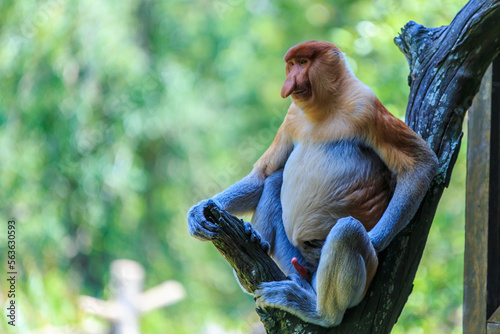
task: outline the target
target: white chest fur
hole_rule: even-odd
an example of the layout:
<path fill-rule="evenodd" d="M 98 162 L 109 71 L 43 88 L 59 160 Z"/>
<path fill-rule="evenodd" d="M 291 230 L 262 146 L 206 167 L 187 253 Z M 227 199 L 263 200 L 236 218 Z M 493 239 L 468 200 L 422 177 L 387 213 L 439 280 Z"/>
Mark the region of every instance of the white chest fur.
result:
<path fill-rule="evenodd" d="M 374 152 L 354 141 L 341 141 L 333 143 L 303 142 L 295 144 L 294 148 L 285 165 L 281 196 L 284 226 L 288 237 L 294 245 L 300 246 L 303 241 L 317 240 L 324 240 L 331 229 L 340 218 L 352 215 L 351 211 L 354 204 L 369 182 L 374 170 L 373 165 L 381 162 Z"/>

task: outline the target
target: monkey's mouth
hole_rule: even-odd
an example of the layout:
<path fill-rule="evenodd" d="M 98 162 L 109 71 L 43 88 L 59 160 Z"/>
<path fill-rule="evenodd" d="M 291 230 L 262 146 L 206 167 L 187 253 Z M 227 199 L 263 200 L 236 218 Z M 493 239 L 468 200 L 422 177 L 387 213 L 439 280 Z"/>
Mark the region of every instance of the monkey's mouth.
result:
<path fill-rule="evenodd" d="M 308 90 L 304 89 L 303 90 L 299 90 L 295 91 L 292 92 L 293 95 L 298 95 L 303 94 Z"/>

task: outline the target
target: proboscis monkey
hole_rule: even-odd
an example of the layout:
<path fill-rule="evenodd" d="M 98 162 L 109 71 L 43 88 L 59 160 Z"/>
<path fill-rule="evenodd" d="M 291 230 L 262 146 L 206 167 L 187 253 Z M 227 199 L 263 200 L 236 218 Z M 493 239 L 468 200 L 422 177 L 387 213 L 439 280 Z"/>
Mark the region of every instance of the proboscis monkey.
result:
<path fill-rule="evenodd" d="M 377 253 L 386 248 L 393 238 L 406 226 L 417 210 L 437 170 L 437 157 L 420 136 L 388 111 L 369 88 L 355 77 L 338 47 L 328 42 L 308 41 L 291 48 L 285 55 L 286 78 L 280 94 L 284 98 L 291 96 L 292 104 L 271 145 L 257 162 L 249 175 L 211 199 L 233 215 L 253 211 L 253 226 L 247 223 L 247 230 L 269 253 L 291 280 L 263 283 L 254 294 L 259 307 L 277 307 L 296 315 L 305 321 L 327 327 L 340 324 L 346 308 L 354 306 L 362 300 L 376 271 L 378 264 Z M 217 234 L 217 228 L 202 215 L 208 199 L 192 207 L 187 216 L 190 234 L 202 240 L 212 240 Z M 262 241 L 254 236 L 260 234 Z"/>

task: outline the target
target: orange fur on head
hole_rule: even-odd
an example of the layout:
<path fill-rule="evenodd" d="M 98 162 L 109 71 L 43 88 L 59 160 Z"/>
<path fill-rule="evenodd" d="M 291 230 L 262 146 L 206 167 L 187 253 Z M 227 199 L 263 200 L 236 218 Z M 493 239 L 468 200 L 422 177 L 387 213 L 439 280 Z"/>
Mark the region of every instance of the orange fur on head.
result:
<path fill-rule="evenodd" d="M 319 41 L 307 41 L 289 49 L 284 58 L 286 65 L 286 72 L 287 76 L 280 95 L 284 98 L 290 95 L 296 105 L 312 119 L 322 120 L 331 108 L 332 101 L 337 101 L 336 97 L 341 95 L 344 90 L 345 82 L 350 76 L 350 70 L 345 64 L 344 56 L 340 49 L 332 43 Z"/>

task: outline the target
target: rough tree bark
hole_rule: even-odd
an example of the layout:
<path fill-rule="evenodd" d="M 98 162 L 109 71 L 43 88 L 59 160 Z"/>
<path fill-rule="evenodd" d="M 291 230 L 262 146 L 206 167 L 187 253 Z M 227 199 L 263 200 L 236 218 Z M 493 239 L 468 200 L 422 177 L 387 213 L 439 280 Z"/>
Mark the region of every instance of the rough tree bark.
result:
<path fill-rule="evenodd" d="M 329 329 L 305 323 L 292 315 L 276 309 L 257 310 L 268 333 L 389 333 L 397 320 L 412 290 L 414 277 L 421 258 L 437 206 L 444 189 L 448 184 L 459 149 L 462 136 L 462 125 L 465 113 L 479 89 L 481 80 L 487 68 L 500 51 L 500 0 L 470 0 L 449 25 L 436 28 L 427 28 L 412 21 L 406 24 L 399 36 L 395 38 L 395 42 L 408 59 L 410 67 L 409 84 L 411 88 L 406 114 L 406 123 L 422 136 L 439 157 L 440 169 L 413 220 L 380 255 L 380 263 L 378 271 L 364 300 L 357 306 L 348 310 L 340 326 Z M 241 221 L 212 205 L 206 212 L 207 217 L 217 223 L 223 231 L 214 243 L 236 271 L 244 287 L 252 292 L 260 282 L 287 279 L 284 275 L 265 253 L 250 242 L 244 232 Z"/>

